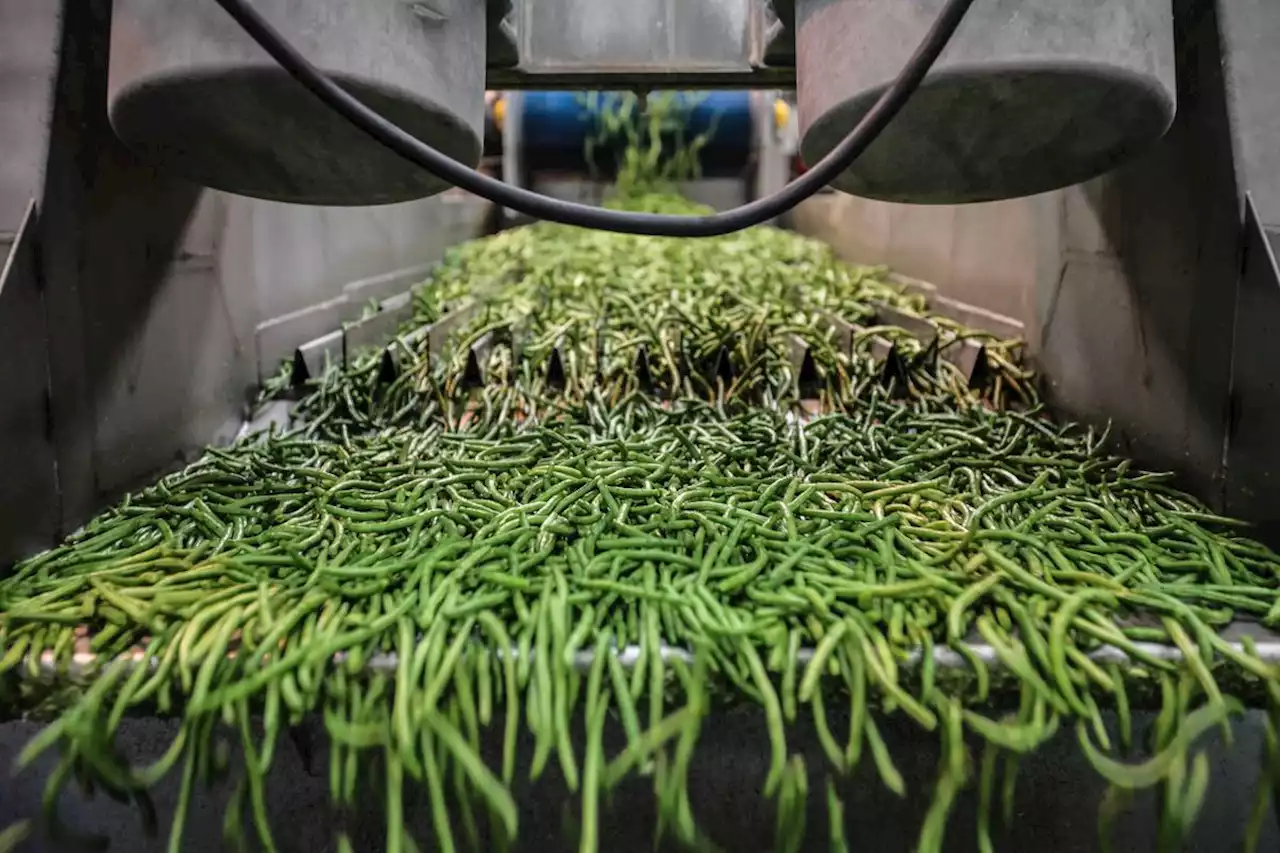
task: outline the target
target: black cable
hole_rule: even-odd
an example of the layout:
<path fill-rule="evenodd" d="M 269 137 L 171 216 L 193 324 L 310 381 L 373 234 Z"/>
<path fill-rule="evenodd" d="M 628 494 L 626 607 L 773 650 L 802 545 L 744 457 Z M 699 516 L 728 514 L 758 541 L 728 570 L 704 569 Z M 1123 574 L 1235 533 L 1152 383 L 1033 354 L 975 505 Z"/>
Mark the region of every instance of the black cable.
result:
<path fill-rule="evenodd" d="M 773 219 L 818 192 L 852 164 L 880 134 L 916 90 L 957 29 L 973 0 L 949 0 L 901 72 L 845 139 L 812 168 L 778 192 L 730 210 L 706 216 L 682 216 L 615 211 L 559 200 L 506 184 L 482 174 L 429 146 L 363 104 L 313 65 L 250 5 L 249 0 L 216 0 L 240 26 L 292 76 L 339 114 L 389 149 L 441 179 L 499 205 L 533 217 L 581 227 L 624 233 L 681 237 L 707 237 L 731 233 Z"/>

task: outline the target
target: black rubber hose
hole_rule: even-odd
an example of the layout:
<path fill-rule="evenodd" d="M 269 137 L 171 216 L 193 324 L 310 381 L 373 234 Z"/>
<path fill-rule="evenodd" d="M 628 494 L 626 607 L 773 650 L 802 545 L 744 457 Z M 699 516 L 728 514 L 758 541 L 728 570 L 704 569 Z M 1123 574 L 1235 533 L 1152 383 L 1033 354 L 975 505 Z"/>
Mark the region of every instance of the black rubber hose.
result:
<path fill-rule="evenodd" d="M 289 73 L 335 111 L 389 149 L 441 179 L 499 205 L 533 217 L 581 227 L 623 233 L 680 237 L 710 237 L 741 230 L 777 217 L 819 191 L 853 163 L 881 133 L 916 90 L 961 23 L 973 0 L 949 0 L 898 76 L 844 140 L 812 168 L 778 192 L 730 210 L 706 216 L 681 216 L 615 211 L 555 199 L 492 179 L 432 148 L 363 104 L 313 65 L 250 5 L 249 0 L 216 0 L 241 27 Z"/>

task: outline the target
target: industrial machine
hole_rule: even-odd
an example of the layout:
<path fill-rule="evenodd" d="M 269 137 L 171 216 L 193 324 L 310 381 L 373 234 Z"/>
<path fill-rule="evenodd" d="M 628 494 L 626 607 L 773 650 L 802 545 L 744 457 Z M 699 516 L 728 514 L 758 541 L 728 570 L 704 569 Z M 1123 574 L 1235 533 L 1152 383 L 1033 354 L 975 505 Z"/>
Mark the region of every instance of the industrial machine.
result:
<path fill-rule="evenodd" d="M 330 358 L 393 327 L 408 290 L 452 244 L 479 233 L 484 206 L 358 129 L 302 87 L 213 0 L 21 0 L 0 4 L 0 500 L 0 567 L 47 546 L 127 491 L 244 430 L 248 400 L 282 361 Z M 945 206 L 998 199 L 1004 207 L 959 208 L 942 269 L 992 276 L 1016 263 L 1026 335 L 1054 406 L 1066 416 L 1113 425 L 1116 446 L 1143 463 L 1176 471 L 1182 484 L 1220 511 L 1255 522 L 1273 542 L 1280 533 L 1280 408 L 1272 366 L 1280 362 L 1280 93 L 1270 47 L 1280 40 L 1280 10 L 1272 0 L 977 0 L 914 96 L 831 184 L 873 200 Z M 252 5 L 306 58 L 408 134 L 468 168 L 481 161 L 487 116 L 498 136 L 501 178 L 510 185 L 569 200 L 598 200 L 556 188 L 556 172 L 583 186 L 581 91 L 712 91 L 701 108 L 719 114 L 725 148 L 707 149 L 704 174 L 736 188 L 711 202 L 725 209 L 774 196 L 797 171 L 786 135 L 794 131 L 803 163 L 813 169 L 870 117 L 945 5 L 942 0 L 307 0 L 256 0 Z M 1078 758 L 1048 750 L 1023 772 L 1066 781 L 1030 816 L 1035 841 L 1049 851 L 1091 846 L 1094 796 L 1072 796 Z M 1235 740 L 1246 761 L 1221 763 L 1196 849 L 1216 850 L 1214 826 L 1239 823 L 1260 732 L 1247 728 Z M 39 790 L 0 787 L 0 819 L 38 801 Z M 307 808 L 324 781 L 300 784 L 280 808 Z M 15 752 L 31 729 L 0 728 L 0 762 Z M 710 784 L 734 813 L 732 759 Z M 795 89 L 795 109 L 778 122 L 774 93 Z M 874 223 L 904 222 L 904 208 L 881 207 Z M 72 820 L 115 821 L 78 802 Z M 1131 829 L 1128 849 L 1151 849 L 1143 828 Z M 371 299 L 381 307 L 372 323 L 354 324 Z M 1018 239 L 1001 230 L 983 222 L 1016 223 Z M 486 107 L 485 90 L 506 93 Z M 307 762 L 288 758 L 301 779 Z M 734 728 L 718 734 L 731 750 Z"/>
<path fill-rule="evenodd" d="M 436 170 L 417 170 L 369 137 L 369 126 L 388 121 L 445 157 L 472 167 L 480 152 L 486 70 L 542 87 L 563 79 L 628 81 L 638 89 L 674 75 L 727 85 L 793 78 L 798 90 L 806 160 L 817 163 L 860 126 L 868 153 L 832 172 L 837 185 L 869 196 L 902 201 L 960 202 L 1031 195 L 1095 176 L 1163 134 L 1174 112 L 1171 14 L 1164 0 L 1038 6 L 1032 11 L 983 2 L 960 28 L 970 3 L 936 1 L 915 6 L 800 0 L 787 10 L 759 0 L 562 7 L 527 3 L 420 0 L 353 9 L 337 2 L 299 9 L 286 0 L 252 6 L 239 0 L 219 0 L 229 15 L 209 4 L 185 4 L 177 10 L 151 0 L 128 0 L 114 9 L 109 98 L 113 128 L 143 159 L 209 186 L 263 198 L 312 203 L 379 203 L 429 195 L 446 185 Z M 371 108 L 360 131 L 332 109 L 345 99 L 335 80 L 345 85 L 348 110 Z M 912 105 L 902 104 L 932 65 L 934 74 Z M 350 52 L 350 42 L 378 41 L 379 52 Z M 318 99 L 298 98 L 294 75 L 308 84 Z M 880 126 L 902 108 L 902 120 Z M 374 135 L 396 135 L 388 125 Z"/>
<path fill-rule="evenodd" d="M 500 157 L 503 182 L 565 199 L 597 203 L 616 172 L 616 156 L 622 140 L 615 138 L 603 142 L 602 111 L 617 108 L 629 93 L 591 93 L 576 91 L 514 90 L 496 94 L 488 110 L 494 127 L 493 156 Z M 779 191 L 792 176 L 799 152 L 795 114 L 782 93 L 759 90 L 714 90 L 679 93 L 676 97 L 684 123 L 681 133 L 684 139 L 707 138 L 697 157 L 697 181 L 687 181 L 682 192 L 721 211 Z M 665 141 L 669 147 L 677 143 L 673 137 Z"/>

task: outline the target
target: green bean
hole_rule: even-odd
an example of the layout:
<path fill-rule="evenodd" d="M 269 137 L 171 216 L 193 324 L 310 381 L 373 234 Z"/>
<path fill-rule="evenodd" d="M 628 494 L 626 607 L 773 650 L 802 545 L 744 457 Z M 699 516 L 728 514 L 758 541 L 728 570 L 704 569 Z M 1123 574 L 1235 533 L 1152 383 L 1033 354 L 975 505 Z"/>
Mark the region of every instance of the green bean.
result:
<path fill-rule="evenodd" d="M 708 710 L 708 703 L 705 688 L 707 673 L 707 659 L 703 654 L 695 657 L 693 670 L 689 671 L 684 662 L 677 659 L 674 666 L 680 681 L 685 689 L 693 719 L 679 735 L 671 768 L 672 795 L 676 801 L 676 824 L 679 839 L 685 844 L 694 845 L 699 841 L 699 833 L 692 814 L 692 809 L 688 795 L 688 775 L 696 744 L 700 735 L 702 722 Z"/>
<path fill-rule="evenodd" d="M 439 767 L 437 762 L 435 745 L 430 729 L 424 728 L 422 732 L 422 745 L 421 749 L 424 769 L 431 800 L 431 812 L 437 843 L 442 853 L 455 853 L 456 849 Z"/>
<path fill-rule="evenodd" d="M 844 830 L 844 808 L 835 785 L 834 780 L 828 777 L 827 782 L 827 792 L 829 831 L 829 849 L 834 853 L 847 853 L 848 845 Z"/>
<path fill-rule="evenodd" d="M 1130 805 L 1133 797 L 1132 790 L 1115 786 L 1108 786 L 1099 808 L 1098 822 L 1099 848 L 1106 853 L 1113 853 L 1112 843 L 1113 827 L 1117 820 Z"/>
<path fill-rule="evenodd" d="M 828 727 L 821 685 L 819 684 L 814 692 L 811 704 L 811 708 L 816 732 L 821 746 L 832 766 L 839 772 L 843 773 L 846 769 L 845 762 L 845 756 Z"/>
<path fill-rule="evenodd" d="M 1255 793 L 1241 846 L 1246 853 L 1254 853 L 1259 843 L 1264 823 L 1272 802 L 1278 770 L 1280 772 L 1280 741 L 1277 737 L 1273 710 L 1265 717 L 1264 732 L 1264 754 Z"/>
<path fill-rule="evenodd" d="M 1165 777 L 1174 762 L 1184 754 L 1186 747 L 1209 728 L 1220 723 L 1222 719 L 1241 710 L 1239 703 L 1232 699 L 1226 699 L 1224 703 L 1205 706 L 1190 714 L 1178 729 L 1170 745 L 1148 761 L 1138 765 L 1126 766 L 1114 761 L 1101 753 L 1094 747 L 1083 727 L 1083 720 L 1077 724 L 1078 736 L 1086 756 L 1097 771 L 1113 785 L 1130 789 L 1150 787 Z"/>
<path fill-rule="evenodd" d="M 186 748 L 186 755 L 180 783 L 177 806 L 175 810 L 168 843 L 168 853 L 177 853 L 181 850 L 184 825 L 196 776 L 196 755 L 202 744 L 198 739 L 192 738 Z"/>
<path fill-rule="evenodd" d="M 994 853 L 994 846 L 991 836 L 990 823 L 997 762 L 999 757 L 999 750 L 989 741 L 984 747 L 979 772 L 979 799 L 977 823 L 977 840 L 979 853 Z"/>
<path fill-rule="evenodd" d="M 1060 605 L 1054 616 L 1049 637 L 1049 655 L 1053 670 L 1053 676 L 1064 698 L 1080 713 L 1088 714 L 1068 674 L 1067 659 L 1066 632 L 1074 620 L 1078 611 L 1096 600 L 1109 604 L 1114 602 L 1113 596 L 1108 592 L 1090 589 L 1079 592 L 1069 600 Z"/>
<path fill-rule="evenodd" d="M 639 739 L 630 743 L 621 754 L 606 766 L 604 777 L 605 788 L 613 788 L 642 758 L 658 749 L 668 740 L 678 735 L 694 716 L 692 710 L 687 707 L 674 712 L 643 733 Z"/>
<path fill-rule="evenodd" d="M 250 716 L 247 701 L 241 700 L 235 710 L 247 764 L 250 768 L 246 773 L 248 792 L 252 812 L 260 843 L 265 850 L 272 851 L 276 849 L 272 836 L 267 815 L 263 777 L 268 767 L 256 761 L 256 751 L 253 746 L 250 731 Z M 276 733 L 268 727 L 266 736 L 268 740 L 274 740 Z"/>
<path fill-rule="evenodd" d="M 966 610 L 1003 579 L 1001 575 L 991 575 L 971 586 L 954 599 L 948 611 L 947 618 L 949 637 L 953 642 L 958 642 L 964 639 L 963 617 Z"/>
<path fill-rule="evenodd" d="M 772 796 L 781 782 L 786 760 L 786 751 L 783 714 L 780 703 L 759 656 L 751 645 L 747 644 L 742 646 L 741 652 L 750 671 L 755 685 L 764 703 L 768 720 L 772 755 L 769 773 L 765 783 L 765 797 Z"/>
<path fill-rule="evenodd" d="M 630 691 L 626 683 L 624 670 L 616 655 L 610 652 L 607 661 L 614 698 L 618 705 L 619 714 L 629 745 L 637 743 L 641 736 L 640 723 Z"/>
<path fill-rule="evenodd" d="M 427 684 L 426 689 L 420 700 L 421 704 L 419 715 L 430 712 L 445 689 L 446 684 L 463 653 L 465 647 L 472 639 L 471 632 L 475 621 L 475 617 L 467 617 L 456 631 L 453 640 L 438 665 L 432 672 L 431 679 Z"/>
<path fill-rule="evenodd" d="M 1198 649 L 1194 647 L 1190 638 L 1179 624 L 1171 618 L 1166 617 L 1163 621 L 1166 629 L 1178 648 L 1182 651 L 1187 664 L 1212 704 L 1219 706 L 1223 705 L 1224 699 Z"/>
<path fill-rule="evenodd" d="M 474 786 L 486 799 L 501 821 L 508 838 L 516 837 L 518 821 L 515 803 L 505 786 L 485 767 L 477 753 L 465 743 L 457 729 L 440 715 L 429 711 L 424 720 L 425 725 L 434 732 L 440 743 L 452 756 Z"/>
<path fill-rule="evenodd" d="M 1179 842 L 1183 842 L 1190 828 L 1202 808 L 1209 781 L 1209 764 L 1207 754 L 1203 751 L 1197 753 L 1192 761 L 1191 773 L 1178 805 L 1177 819 L 1179 824 L 1177 836 Z"/>
<path fill-rule="evenodd" d="M 894 764 L 886 746 L 881 738 L 877 727 L 873 719 L 867 718 L 864 725 L 864 732 L 877 770 L 886 787 L 900 797 L 905 796 L 906 790 L 904 780 Z"/>
<path fill-rule="evenodd" d="M 799 697 L 802 702 L 808 702 L 814 691 L 819 679 L 823 676 L 828 659 L 845 633 L 849 628 L 849 623 L 841 622 L 835 625 L 824 636 L 807 665 L 800 687 Z"/>
<path fill-rule="evenodd" d="M 602 743 L 604 722 L 606 717 L 607 704 L 601 703 L 588 712 L 588 736 L 586 753 L 584 757 L 582 823 L 583 829 L 579 847 L 580 853 L 594 853 L 598 848 L 598 801 L 601 783 L 600 777 L 604 769 L 604 760 Z"/>

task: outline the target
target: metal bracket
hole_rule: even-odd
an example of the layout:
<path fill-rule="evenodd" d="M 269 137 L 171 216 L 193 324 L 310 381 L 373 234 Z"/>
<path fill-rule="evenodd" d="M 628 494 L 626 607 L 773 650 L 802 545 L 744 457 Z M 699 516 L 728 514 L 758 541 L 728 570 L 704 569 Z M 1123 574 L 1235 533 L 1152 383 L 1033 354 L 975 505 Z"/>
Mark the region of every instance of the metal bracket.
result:
<path fill-rule="evenodd" d="M 936 325 L 928 320 L 905 312 L 883 303 L 874 303 L 878 323 L 903 328 L 924 345 L 926 352 L 933 351 L 928 357 L 939 356 L 959 369 L 970 387 L 976 387 L 987 380 L 990 372 L 987 362 L 985 345 L 973 339 L 960 339 L 939 347 L 939 330 Z"/>
<path fill-rule="evenodd" d="M 635 375 L 638 387 L 646 393 L 653 392 L 655 384 L 653 379 L 647 347 L 641 345 L 636 357 L 633 370 Z"/>
<path fill-rule="evenodd" d="M 294 355 L 291 382 L 294 387 L 299 387 L 309 380 L 321 377 L 331 364 L 342 363 L 344 335 L 342 330 L 336 330 L 325 335 L 308 342 L 297 348 Z"/>
<path fill-rule="evenodd" d="M 436 23 L 445 22 L 451 17 L 454 0 L 403 0 L 414 15 L 425 21 Z"/>
<path fill-rule="evenodd" d="M 795 79 L 793 26 L 795 0 L 609 0 L 614 3 L 625 2 L 631 25 L 608 26 L 619 18 L 602 0 L 489 0 L 488 85 L 490 89 L 544 88 L 549 87 L 616 90 L 663 88 L 793 88 Z M 576 26 L 564 29 L 562 21 L 573 21 Z M 645 26 L 634 25 L 637 19 L 647 19 Z M 661 34 L 651 45 L 649 35 Z"/>
<path fill-rule="evenodd" d="M 566 377 L 561 349 L 561 345 L 557 343 L 553 348 L 547 362 L 545 377 L 548 387 L 563 390 L 566 384 Z"/>
<path fill-rule="evenodd" d="M 439 358 L 451 336 L 466 322 L 473 316 L 478 306 L 474 303 L 469 303 L 444 315 L 431 325 L 427 331 L 429 356 L 433 359 Z"/>
<path fill-rule="evenodd" d="M 35 669 L 35 680 L 63 683 L 80 682 L 101 671 L 103 661 L 90 651 L 76 651 L 66 663 L 59 664 L 52 652 L 42 653 Z M 932 649 L 932 660 L 935 668 L 958 674 L 972 670 L 967 657 L 976 657 L 992 671 L 1002 671 L 1005 665 L 996 650 L 975 636 L 966 639 L 967 656 L 942 643 Z M 1269 665 L 1280 663 L 1280 635 L 1255 623 L 1236 623 L 1224 628 L 1219 635 L 1237 651 L 1248 654 L 1242 638 L 1249 636 L 1260 660 Z M 1173 662 L 1181 661 L 1184 655 L 1176 646 L 1136 641 L 1131 646 L 1148 658 Z M 1101 664 L 1141 664 L 1115 645 L 1102 645 L 1086 653 L 1089 660 Z M 393 651 L 369 656 L 364 669 L 371 673 L 392 674 L 397 669 L 397 656 Z M 159 666 L 159 658 L 148 658 L 141 648 L 117 657 L 132 669 L 141 666 L 153 671 Z M 640 646 L 629 645 L 612 651 L 624 667 L 631 668 L 639 664 L 642 658 Z M 688 649 L 662 644 L 660 654 L 664 660 L 691 663 L 694 657 Z M 916 648 L 898 659 L 899 665 L 906 671 L 918 672 L 924 660 L 924 649 Z M 572 666 L 580 672 L 588 672 L 594 659 L 594 651 L 581 649 L 573 657 Z M 813 658 L 814 649 L 800 649 L 796 658 L 802 672 Z M 493 654 L 500 659 L 517 654 L 516 650 L 494 649 Z M 346 654 L 340 653 L 333 657 L 333 664 L 339 666 L 346 663 Z M 26 676 L 31 670 L 26 661 L 14 671 Z M 1247 700 L 1257 697 L 1241 696 Z"/>
<path fill-rule="evenodd" d="M 926 348 L 935 342 L 939 333 L 937 327 L 928 320 L 902 311 L 884 303 L 874 302 L 872 306 L 876 313 L 876 324 L 896 326 L 905 330 L 920 341 Z"/>
<path fill-rule="evenodd" d="M 49 381 L 48 358 L 49 347 L 42 294 L 39 211 L 33 198 L 27 204 L 18 230 L 12 236 L 12 244 L 0 243 L 0 341 L 5 353 L 0 359 L 0 399 L 5 409 L 5 433 L 0 458 L 4 463 L 4 481 L 0 483 L 0 504 L 5 510 L 0 516 L 0 576 L 4 573 L 11 559 L 51 546 L 55 539 L 59 490 L 57 456 L 55 444 L 53 392 Z"/>
<path fill-rule="evenodd" d="M 791 334 L 788 339 L 790 356 L 793 373 L 795 377 L 794 390 L 800 399 L 805 400 L 814 399 L 818 396 L 819 384 L 816 365 L 809 344 L 799 335 Z"/>
<path fill-rule="evenodd" d="M 349 325 L 343 332 L 343 358 L 345 367 L 351 367 L 356 355 L 363 350 L 373 347 L 385 346 L 399 328 L 413 317 L 413 299 L 411 291 L 390 298 L 380 303 L 377 314 Z"/>

